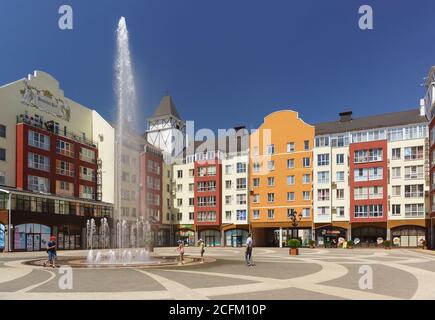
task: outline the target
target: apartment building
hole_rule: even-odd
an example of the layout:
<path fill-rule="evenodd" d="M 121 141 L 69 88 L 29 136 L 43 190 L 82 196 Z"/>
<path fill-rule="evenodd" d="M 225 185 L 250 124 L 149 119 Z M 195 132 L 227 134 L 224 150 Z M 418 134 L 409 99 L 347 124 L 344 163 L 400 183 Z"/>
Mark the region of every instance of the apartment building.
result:
<path fill-rule="evenodd" d="M 426 76 L 425 87 L 426 91 L 423 99 L 421 99 L 421 105 L 423 105 L 425 109 L 425 112 L 429 122 L 429 164 L 430 170 L 429 177 L 430 187 L 429 200 L 430 212 L 429 216 L 430 218 L 428 227 L 429 231 L 430 239 L 429 245 L 433 250 L 435 247 L 435 181 L 435 107 L 435 65 L 429 71 L 427 78 Z"/>
<path fill-rule="evenodd" d="M 2 190 L 0 194 L 0 223 L 8 235 L 4 250 L 25 251 L 37 251 L 45 248 L 50 235 L 57 235 L 59 249 L 75 249 L 84 248 L 86 241 L 86 220 L 92 218 L 97 221 L 104 217 L 111 221 L 113 214 L 113 190 L 114 163 L 109 144 L 113 144 L 113 128 L 93 110 L 82 105 L 64 96 L 57 80 L 45 72 L 36 71 L 28 77 L 0 87 L 0 183 Z M 9 195 L 11 199 L 11 216 L 8 211 Z"/>
<path fill-rule="evenodd" d="M 250 189 L 250 226 L 254 236 L 254 243 L 258 246 L 286 246 L 288 240 L 294 238 L 301 238 L 305 246 L 312 237 L 312 184 L 314 127 L 304 122 L 294 110 L 283 110 L 272 113 L 265 117 L 264 121 L 255 132 L 251 134 L 250 145 L 249 179 Z"/>
<path fill-rule="evenodd" d="M 426 230 L 428 206 L 425 195 L 429 191 L 428 170 L 428 137 L 427 122 L 423 108 L 354 119 L 351 112 L 340 113 L 340 120 L 316 124 L 316 130 L 314 154 L 314 221 L 316 240 L 318 244 L 327 246 L 341 238 L 345 239 L 360 240 L 361 245 L 374 246 L 380 238 L 391 240 L 403 247 L 413 247 L 426 238 Z"/>

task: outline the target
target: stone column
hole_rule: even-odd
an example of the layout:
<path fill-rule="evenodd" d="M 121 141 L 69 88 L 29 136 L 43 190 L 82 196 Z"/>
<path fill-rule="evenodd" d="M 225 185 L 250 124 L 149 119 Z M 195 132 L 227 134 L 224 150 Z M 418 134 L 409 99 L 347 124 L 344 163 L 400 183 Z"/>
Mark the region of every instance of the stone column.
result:
<path fill-rule="evenodd" d="M 280 227 L 279 232 L 279 247 L 282 248 L 283 237 L 282 236 L 282 227 Z"/>
<path fill-rule="evenodd" d="M 386 240 L 391 240 L 391 229 L 389 228 L 387 228 Z"/>
<path fill-rule="evenodd" d="M 351 224 L 349 224 L 347 231 L 347 238 L 348 242 L 350 240 L 352 240 L 352 239 Z"/>

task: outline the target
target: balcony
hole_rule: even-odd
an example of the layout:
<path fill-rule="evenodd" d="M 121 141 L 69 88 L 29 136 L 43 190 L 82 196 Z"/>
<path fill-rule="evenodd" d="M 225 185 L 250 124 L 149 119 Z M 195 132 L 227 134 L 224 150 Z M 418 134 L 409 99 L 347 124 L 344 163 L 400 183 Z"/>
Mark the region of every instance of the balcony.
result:
<path fill-rule="evenodd" d="M 49 164 L 42 163 L 30 161 L 29 163 L 28 161 L 28 167 L 33 169 L 40 170 L 48 172 L 50 171 L 50 167 Z"/>
<path fill-rule="evenodd" d="M 25 114 L 21 114 L 16 117 L 16 123 L 18 124 L 23 123 L 36 128 L 42 129 L 48 133 L 52 133 L 62 137 L 64 137 L 74 141 L 88 146 L 93 148 L 97 148 L 97 143 L 78 134 L 64 130 L 56 130 L 54 126 L 54 122 L 52 121 L 42 122 L 40 118 L 31 117 Z"/>
<path fill-rule="evenodd" d="M 62 155 L 72 158 L 76 157 L 75 156 L 75 155 L 73 150 L 69 150 L 60 148 L 57 147 L 56 149 L 56 153 Z"/>

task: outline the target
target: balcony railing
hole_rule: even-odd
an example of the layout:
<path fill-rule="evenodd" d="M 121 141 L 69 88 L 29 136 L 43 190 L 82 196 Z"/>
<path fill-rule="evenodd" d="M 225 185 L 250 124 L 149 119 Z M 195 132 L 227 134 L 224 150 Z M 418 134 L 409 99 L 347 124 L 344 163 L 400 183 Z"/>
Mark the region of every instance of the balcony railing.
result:
<path fill-rule="evenodd" d="M 80 193 L 80 198 L 86 199 L 95 200 L 95 194 L 85 193 Z"/>
<path fill-rule="evenodd" d="M 41 129 L 45 131 L 53 133 L 67 138 L 75 141 L 79 143 L 87 145 L 93 148 L 97 148 L 97 143 L 78 134 L 64 130 L 55 131 L 54 126 L 54 122 L 50 121 L 44 123 L 40 119 L 29 116 L 25 114 L 17 115 L 16 122 L 17 124 L 22 123 Z"/>
<path fill-rule="evenodd" d="M 420 192 L 419 191 L 415 192 L 405 192 L 405 198 L 415 198 L 422 197 L 424 196 L 424 192 Z"/>
<path fill-rule="evenodd" d="M 63 155 L 69 157 L 74 158 L 75 155 L 73 150 L 69 150 L 60 148 L 56 148 L 57 155 L 58 154 Z"/>
<path fill-rule="evenodd" d="M 29 162 L 28 163 L 28 167 L 34 169 L 40 170 L 48 172 L 50 171 L 50 167 L 49 164 L 44 164 L 36 162 L 31 161 Z"/>
<path fill-rule="evenodd" d="M 80 175 L 80 179 L 84 180 L 91 181 L 95 182 L 96 180 L 96 178 L 94 174 L 91 174 L 85 175 L 81 173 Z"/>

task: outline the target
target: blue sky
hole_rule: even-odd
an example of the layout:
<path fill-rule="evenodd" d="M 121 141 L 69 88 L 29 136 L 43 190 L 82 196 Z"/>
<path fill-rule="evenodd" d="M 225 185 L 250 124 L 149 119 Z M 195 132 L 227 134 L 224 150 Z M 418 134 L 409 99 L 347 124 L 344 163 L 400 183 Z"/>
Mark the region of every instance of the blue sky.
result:
<path fill-rule="evenodd" d="M 183 119 L 196 121 L 196 127 L 227 128 L 237 125 L 246 125 L 249 129 L 258 126 L 266 115 L 275 110 L 290 108 L 298 111 L 305 122 L 312 123 L 336 119 L 338 112 L 350 109 L 358 116 L 416 108 L 425 90 L 420 86 L 430 67 L 435 64 L 435 2 L 431 0 L 395 0 L 369 1 L 339 0 L 328 1 L 298 0 L 103 0 L 62 0 L 1 0 L 0 5 L 0 83 L 4 84 L 21 78 L 36 69 L 50 73 L 58 79 L 67 96 L 83 104 L 94 108 L 109 120 L 113 120 L 116 100 L 113 89 L 113 66 L 115 43 L 115 29 L 120 16 L 125 16 L 129 30 L 139 98 L 140 120 L 144 129 L 146 119 L 158 104 L 165 91 L 169 90 Z M 58 9 L 61 4 L 70 4 L 74 10 L 74 31 L 61 31 L 58 27 Z M 372 5 L 374 12 L 374 30 L 364 32 L 358 28 L 358 7 L 364 4 Z"/>

